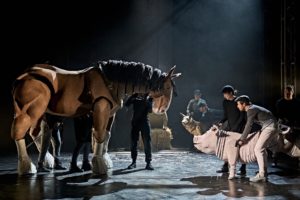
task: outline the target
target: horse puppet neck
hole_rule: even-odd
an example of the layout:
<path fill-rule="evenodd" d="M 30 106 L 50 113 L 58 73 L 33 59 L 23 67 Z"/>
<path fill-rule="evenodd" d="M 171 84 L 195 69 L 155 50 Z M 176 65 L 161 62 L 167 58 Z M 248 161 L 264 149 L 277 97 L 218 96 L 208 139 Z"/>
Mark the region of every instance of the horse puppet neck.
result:
<path fill-rule="evenodd" d="M 141 63 L 120 61 L 112 60 L 107 61 L 103 61 L 98 63 L 101 71 L 104 77 L 109 88 L 113 98 L 119 106 L 122 106 L 123 99 L 127 96 L 131 95 L 135 93 L 141 93 L 146 94 L 152 91 L 158 91 L 162 89 L 166 75 L 167 74 L 158 69 L 148 65 Z"/>

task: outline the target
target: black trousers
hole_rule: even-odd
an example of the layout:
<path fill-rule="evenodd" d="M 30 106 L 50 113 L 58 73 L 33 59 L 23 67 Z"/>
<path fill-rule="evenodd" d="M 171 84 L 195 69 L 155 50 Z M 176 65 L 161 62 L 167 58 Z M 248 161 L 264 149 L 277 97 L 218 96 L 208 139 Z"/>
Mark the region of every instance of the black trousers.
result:
<path fill-rule="evenodd" d="M 48 138 L 48 137 L 48 133 L 43 133 L 47 136 L 42 136 L 43 140 L 40 155 L 39 153 L 38 163 L 42 165 L 43 161 L 44 162 L 46 154 L 50 146 L 50 141 L 52 144 L 52 154 L 54 158 L 55 164 L 56 165 L 60 165 L 61 163 L 60 158 L 60 154 L 62 143 L 62 138 L 61 138 L 63 131 L 63 127 L 61 126 L 57 127 L 52 124 L 47 122 L 50 130 L 48 131 L 51 131 L 51 138 Z"/>
<path fill-rule="evenodd" d="M 73 151 L 71 163 L 75 165 L 77 165 L 77 159 L 82 148 L 83 152 L 83 162 L 90 162 L 88 161 L 90 150 L 91 152 L 91 137 L 92 131 L 93 121 L 92 117 L 88 117 L 84 116 L 82 117 L 74 118 L 74 127 L 76 139 L 76 145 Z"/>
<path fill-rule="evenodd" d="M 141 133 L 141 134 L 144 146 L 145 157 L 145 161 L 148 163 L 150 163 L 152 159 L 151 147 L 151 143 L 150 126 L 149 120 L 142 120 L 138 122 L 134 121 L 132 121 L 131 140 L 131 157 L 133 162 L 135 162 L 137 157 L 138 151 L 137 151 L 139 136 L 140 131 Z"/>
<path fill-rule="evenodd" d="M 61 137 L 63 133 L 63 127 L 59 127 L 57 128 L 53 128 L 52 133 L 52 139 L 51 137 L 52 147 L 53 152 L 52 155 L 53 155 L 55 160 L 55 164 L 61 164 L 60 159 L 60 155 L 62 143 L 62 141 Z"/>

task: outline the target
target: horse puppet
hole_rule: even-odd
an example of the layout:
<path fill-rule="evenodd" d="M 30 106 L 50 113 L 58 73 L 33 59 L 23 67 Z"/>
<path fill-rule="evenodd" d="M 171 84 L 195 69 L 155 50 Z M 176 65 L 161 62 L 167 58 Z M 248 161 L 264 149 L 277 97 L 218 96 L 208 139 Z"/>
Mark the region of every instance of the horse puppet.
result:
<path fill-rule="evenodd" d="M 232 179 L 235 178 L 236 164 L 239 161 L 243 163 L 248 163 L 256 161 L 256 157 L 254 152 L 254 148 L 258 139 L 260 135 L 260 131 L 248 135 L 247 143 L 240 147 L 236 146 L 236 141 L 240 138 L 241 134 L 234 132 L 228 132 L 220 129 L 214 125 L 208 131 L 203 134 L 194 134 L 190 132 L 194 136 L 193 141 L 196 148 L 202 152 L 208 154 L 215 154 L 219 158 L 224 161 L 228 161 L 229 165 L 229 175 L 228 179 Z M 286 145 L 285 145 L 288 141 L 283 138 L 283 134 L 287 134 L 289 131 L 289 129 L 285 129 L 281 134 L 279 129 L 272 138 L 272 142 L 271 140 L 268 147 L 272 152 L 283 152 L 293 157 L 300 157 L 300 153 L 299 148 L 295 145 L 291 148 L 285 149 Z M 195 123 L 191 120 L 187 121 L 189 116 L 184 116 L 182 123 L 185 123 L 185 126 L 194 126 L 189 123 Z"/>
<path fill-rule="evenodd" d="M 175 85 L 173 79 L 180 76 L 180 73 L 174 73 L 175 66 L 166 73 L 157 68 L 141 63 L 110 60 L 97 62 L 96 66 L 77 71 L 69 71 L 47 64 L 37 64 L 27 70 L 17 78 L 14 84 L 12 93 L 13 97 L 14 113 L 14 117 L 11 129 L 11 136 L 15 141 L 18 152 L 18 174 L 36 173 L 36 168 L 27 153 L 24 137 L 28 132 L 34 138 L 40 130 L 40 124 L 44 113 L 67 117 L 75 117 L 83 115 L 91 111 L 93 112 L 93 137 L 94 143 L 93 147 L 92 170 L 95 175 L 107 174 L 108 169 L 112 167 L 112 163 L 107 152 L 107 148 L 110 136 L 110 132 L 116 111 L 122 106 L 123 99 L 128 95 L 139 93 L 149 94 L 153 99 L 153 112 L 158 113 L 166 112 L 170 105 L 172 99 L 173 89 L 175 94 Z"/>

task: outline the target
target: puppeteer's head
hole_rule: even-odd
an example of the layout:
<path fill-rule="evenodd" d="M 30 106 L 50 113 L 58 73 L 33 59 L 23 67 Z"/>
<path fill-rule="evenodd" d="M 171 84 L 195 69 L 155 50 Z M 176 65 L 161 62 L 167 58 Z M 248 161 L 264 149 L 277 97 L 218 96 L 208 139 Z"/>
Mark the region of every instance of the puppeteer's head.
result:
<path fill-rule="evenodd" d="M 237 106 L 240 111 L 247 111 L 247 109 L 251 103 L 250 98 L 246 95 L 242 95 L 238 97 L 234 100 L 237 102 Z"/>
<path fill-rule="evenodd" d="M 232 100 L 233 99 L 235 94 L 236 94 L 236 90 L 232 87 L 234 86 L 229 85 L 225 85 L 222 89 L 222 93 L 224 97 L 224 99 L 228 100 Z"/>
<path fill-rule="evenodd" d="M 208 111 L 208 107 L 206 103 L 200 103 L 199 106 L 199 111 L 202 113 L 206 113 Z"/>
<path fill-rule="evenodd" d="M 199 89 L 195 89 L 197 90 L 194 90 L 194 99 L 199 100 L 201 98 L 201 94 L 202 95 L 200 90 Z"/>
<path fill-rule="evenodd" d="M 292 100 L 294 95 L 294 87 L 291 85 L 287 85 L 284 90 L 284 99 L 288 100 Z"/>

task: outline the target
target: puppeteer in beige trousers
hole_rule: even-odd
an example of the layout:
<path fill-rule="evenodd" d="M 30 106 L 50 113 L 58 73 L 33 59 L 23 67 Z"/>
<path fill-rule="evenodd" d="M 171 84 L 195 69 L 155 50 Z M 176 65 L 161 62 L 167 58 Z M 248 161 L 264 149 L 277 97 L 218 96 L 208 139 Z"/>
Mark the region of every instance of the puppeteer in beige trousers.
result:
<path fill-rule="evenodd" d="M 275 133 L 276 129 L 274 124 L 270 124 L 270 125 L 262 129 L 260 136 L 255 146 L 254 151 L 257 161 L 259 169 L 259 174 L 264 177 L 268 176 L 267 175 L 267 148 L 269 143 L 276 135 Z"/>

